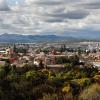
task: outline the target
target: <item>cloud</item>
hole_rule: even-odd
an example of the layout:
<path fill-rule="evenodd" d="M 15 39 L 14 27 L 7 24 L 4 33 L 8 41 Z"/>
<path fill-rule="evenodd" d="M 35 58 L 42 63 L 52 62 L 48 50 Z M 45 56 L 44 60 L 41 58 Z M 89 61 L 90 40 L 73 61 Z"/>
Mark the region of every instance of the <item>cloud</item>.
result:
<path fill-rule="evenodd" d="M 5 0 L 0 0 L 0 33 L 4 32 L 9 33 L 29 34 L 49 34 L 47 33 L 58 34 L 67 35 L 69 34 L 67 33 L 72 34 L 84 33 L 91 32 L 87 30 L 89 30 L 93 31 L 92 34 L 96 30 L 100 31 L 99 27 L 100 23 L 100 8 L 99 10 L 100 5 L 99 0 L 20 0 L 20 3 L 14 3 L 11 5 L 9 5 L 11 0 L 8 2 Z"/>
<path fill-rule="evenodd" d="M 6 0 L 0 0 L 0 11 L 9 11 L 10 9 L 8 5 Z"/>
<path fill-rule="evenodd" d="M 50 14 L 48 13 L 43 16 L 51 17 L 55 17 L 53 18 L 57 17 L 56 18 L 64 19 L 68 19 L 66 18 L 71 19 L 81 19 L 86 17 L 86 15 L 87 17 L 89 13 L 85 11 L 79 10 L 74 10 L 76 11 L 71 11 L 63 13 L 52 13 Z"/>
<path fill-rule="evenodd" d="M 78 6 L 79 8 L 88 9 L 96 9 L 94 10 L 99 9 L 100 9 L 100 0 L 99 2 L 97 1 L 98 2 L 94 1 L 96 2 L 91 2 L 79 3 Z M 75 6 L 77 6 L 76 4 Z"/>
<path fill-rule="evenodd" d="M 100 9 L 100 2 L 96 2 L 94 3 L 89 3 L 82 5 L 85 7 L 89 9 Z"/>

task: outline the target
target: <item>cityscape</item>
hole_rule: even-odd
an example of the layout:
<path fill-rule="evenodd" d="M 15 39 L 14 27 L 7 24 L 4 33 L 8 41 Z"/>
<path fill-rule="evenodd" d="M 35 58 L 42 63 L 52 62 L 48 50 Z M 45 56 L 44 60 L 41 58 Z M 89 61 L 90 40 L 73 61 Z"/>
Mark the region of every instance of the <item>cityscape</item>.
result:
<path fill-rule="evenodd" d="M 66 64 L 62 62 L 58 64 L 56 61 L 56 58 L 58 58 L 58 59 L 63 57 L 64 58 L 68 57 L 72 57 L 76 55 L 79 57 L 79 61 L 84 63 L 93 64 L 94 67 L 98 67 L 99 71 L 100 69 L 100 42 L 85 42 L 87 41 L 81 42 L 77 42 L 56 41 L 52 42 L 44 42 L 38 43 L 40 42 L 28 43 L 1 43 L 0 46 L 0 64 L 3 65 L 7 62 L 4 60 L 9 60 L 11 65 L 16 65 L 18 67 L 22 67 L 27 64 L 33 64 L 39 67 L 39 63 L 42 61 L 44 67 L 62 67 L 60 68 L 64 67 L 64 64 Z"/>
<path fill-rule="evenodd" d="M 42 92 L 39 92 L 41 88 L 42 88 L 44 93 L 49 93 L 50 91 L 50 94 L 45 97 L 46 95 L 43 96 L 47 99 L 42 99 L 44 100 L 48 100 L 49 97 L 50 98 L 54 98 L 49 100 L 59 100 L 59 98 L 66 100 L 77 100 L 78 98 L 76 95 L 79 94 L 80 88 L 88 86 L 93 83 L 93 84 L 97 85 L 97 88 L 95 86 L 94 88 L 99 89 L 98 85 L 100 82 L 100 42 L 80 41 L 69 42 L 67 41 L 56 41 L 48 42 L 50 41 L 46 42 L 42 42 L 26 43 L 1 43 L 0 46 L 0 65 L 2 70 L 0 70 L 0 78 L 3 80 L 6 76 L 7 80 L 16 82 L 18 81 L 16 79 L 20 80 L 18 82 L 23 81 L 19 85 L 24 84 L 27 88 L 27 86 L 31 81 L 34 87 L 38 85 L 41 86 L 35 90 L 34 89 L 33 97 L 29 97 L 33 99 L 36 99 L 40 97 L 41 97 Z M 54 84 L 54 88 L 57 84 L 63 89 L 58 91 L 62 93 L 59 97 L 59 94 L 52 96 L 53 89 L 50 88 L 52 84 Z M 39 84 L 43 84 L 45 82 L 51 82 L 52 83 L 48 83 L 50 85 L 46 85 L 47 83 L 43 86 L 43 87 Z M 77 93 L 72 95 L 70 94 L 73 89 L 73 91 Z M 26 97 L 21 96 L 21 97 L 17 94 L 19 98 L 23 97 L 26 100 Z M 22 77 L 26 77 L 25 80 L 21 79 Z M 19 87 L 19 89 L 25 88 L 24 85 L 23 87 Z M 25 84 L 26 81 L 29 81 L 29 83 Z M 1 72 L 4 68 L 5 72 Z M 83 93 L 81 97 L 80 95 L 80 98 L 83 98 Z M 64 87 L 63 84 L 67 84 Z M 53 83 L 53 82 L 57 82 L 58 83 Z M 77 91 L 76 87 L 77 88 L 79 89 Z M 40 74 L 40 76 L 36 75 Z M 27 96 L 31 96 L 29 95 L 27 94 Z M 47 90 L 44 89 L 45 87 Z M 64 82 L 68 81 L 67 82 L 67 83 Z M 29 91 L 25 90 L 26 91 L 28 92 Z M 22 92 L 20 93 L 25 93 L 23 92 Z M 23 95 L 26 96 L 26 94 Z M 65 95 L 69 94 L 68 95 L 68 96 Z M 83 99 L 81 100 L 86 100 L 84 99 Z M 93 100 L 91 99 L 90 99 L 88 100 Z M 71 86 L 76 86 L 74 87 Z M 93 92 L 95 91 L 94 89 Z M 50 97 L 48 96 L 51 95 Z"/>
<path fill-rule="evenodd" d="M 100 100 L 100 0 L 0 0 L 0 100 Z"/>

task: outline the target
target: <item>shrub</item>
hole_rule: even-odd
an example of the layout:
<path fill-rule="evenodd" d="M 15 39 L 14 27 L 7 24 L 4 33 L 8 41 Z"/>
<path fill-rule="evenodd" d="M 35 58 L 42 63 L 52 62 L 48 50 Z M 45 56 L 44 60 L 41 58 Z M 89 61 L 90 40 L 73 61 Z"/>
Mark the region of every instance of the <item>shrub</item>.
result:
<path fill-rule="evenodd" d="M 74 98 L 72 94 L 73 93 L 67 93 L 69 94 L 65 94 L 63 97 L 63 100 L 76 100 L 72 98 Z"/>
<path fill-rule="evenodd" d="M 54 77 L 54 73 L 51 71 L 47 69 L 43 69 L 42 72 L 44 75 L 48 77 L 48 79 L 52 79 Z"/>
<path fill-rule="evenodd" d="M 94 84 L 92 85 L 88 88 L 84 90 L 83 91 L 80 95 L 79 100 L 100 100 L 100 84 Z"/>
<path fill-rule="evenodd" d="M 44 94 L 53 94 L 54 93 L 54 89 L 50 86 L 46 84 L 44 84 L 34 88 L 33 89 L 33 98 L 37 99 L 42 98 Z"/>
<path fill-rule="evenodd" d="M 79 84 L 79 86 L 83 87 L 83 88 L 90 85 L 91 83 L 91 79 L 87 78 L 84 78 L 80 79 L 75 79 L 71 81 L 74 82 L 78 84 Z"/>
<path fill-rule="evenodd" d="M 48 94 L 44 94 L 42 99 L 39 100 L 58 100 L 57 94 L 51 94 L 53 95 Z"/>
<path fill-rule="evenodd" d="M 4 78 L 5 74 L 5 70 L 2 68 L 0 68 L 0 79 Z"/>
<path fill-rule="evenodd" d="M 38 86 L 37 85 L 45 83 L 47 79 L 47 76 L 43 73 L 40 71 L 29 71 L 26 73 L 26 77 L 27 81 L 28 81 L 32 82 L 34 86 Z"/>
<path fill-rule="evenodd" d="M 67 63 L 64 65 L 67 71 L 70 71 L 73 67 L 72 63 Z"/>
<path fill-rule="evenodd" d="M 74 79 L 75 76 L 74 73 L 73 74 L 70 70 L 69 72 L 65 73 L 64 72 L 62 78 L 68 80 Z"/>
<path fill-rule="evenodd" d="M 63 93 L 67 93 L 71 92 L 71 87 L 69 83 L 67 86 L 63 87 L 62 91 Z"/>
<path fill-rule="evenodd" d="M 74 100 L 72 94 L 70 93 L 67 94 L 63 95 L 62 94 L 59 98 L 59 95 L 55 94 L 49 95 L 51 94 L 44 94 L 43 98 L 38 100 Z"/>
<path fill-rule="evenodd" d="M 29 79 L 37 77 L 36 76 L 36 71 L 28 71 L 26 74 L 26 79 Z"/>
<path fill-rule="evenodd" d="M 100 83 L 100 75 L 96 75 L 92 78 L 97 82 Z"/>

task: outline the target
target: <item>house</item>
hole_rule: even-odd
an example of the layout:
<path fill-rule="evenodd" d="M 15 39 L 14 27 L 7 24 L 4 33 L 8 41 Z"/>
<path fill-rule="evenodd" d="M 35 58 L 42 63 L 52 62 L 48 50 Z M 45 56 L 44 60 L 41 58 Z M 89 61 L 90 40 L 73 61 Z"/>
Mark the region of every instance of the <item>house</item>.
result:
<path fill-rule="evenodd" d="M 0 66 L 3 66 L 7 63 L 5 61 L 0 61 Z"/>

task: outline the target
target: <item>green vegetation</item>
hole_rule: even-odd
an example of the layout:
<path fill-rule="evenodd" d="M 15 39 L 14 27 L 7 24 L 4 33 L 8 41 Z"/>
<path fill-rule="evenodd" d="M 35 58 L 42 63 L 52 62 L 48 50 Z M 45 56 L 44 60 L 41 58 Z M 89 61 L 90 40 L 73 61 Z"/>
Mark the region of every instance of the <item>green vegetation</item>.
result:
<path fill-rule="evenodd" d="M 86 89 L 84 90 L 83 91 L 80 95 L 79 99 L 82 100 L 100 100 L 100 84 L 94 84 L 92 85 Z"/>
<path fill-rule="evenodd" d="M 94 67 L 90 66 L 89 67 L 85 65 L 83 68 L 79 67 L 79 60 L 77 56 L 73 57 L 68 58 L 70 59 L 67 58 L 66 63 L 64 59 L 65 64 L 65 68 L 57 72 L 47 68 L 39 67 L 41 68 L 36 68 L 36 66 L 32 65 L 27 65 L 27 63 L 24 67 L 20 68 L 16 68 L 16 66 L 12 66 L 9 64 L 4 65 L 6 66 L 0 66 L 0 100 L 100 100 L 100 73 L 99 73 L 97 68 L 92 68 Z"/>
<path fill-rule="evenodd" d="M 27 53 L 28 49 L 22 47 L 18 48 L 17 49 L 16 45 L 14 45 L 13 49 L 15 53 Z"/>
<path fill-rule="evenodd" d="M 59 64 L 67 64 L 68 63 L 74 65 L 72 66 L 80 64 L 79 63 L 79 58 L 76 54 L 75 56 L 72 56 L 68 58 L 69 57 L 60 57 L 56 58 L 56 63 Z"/>

